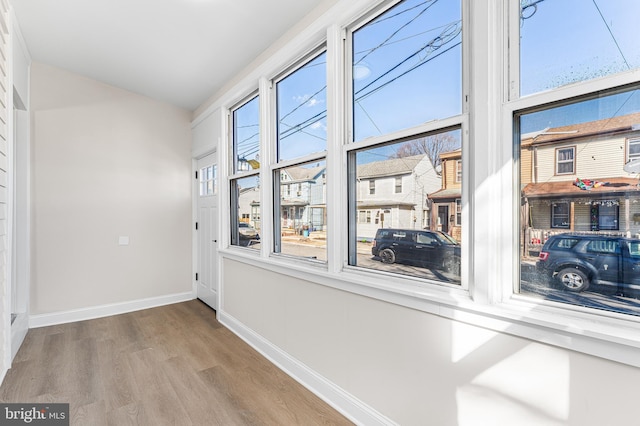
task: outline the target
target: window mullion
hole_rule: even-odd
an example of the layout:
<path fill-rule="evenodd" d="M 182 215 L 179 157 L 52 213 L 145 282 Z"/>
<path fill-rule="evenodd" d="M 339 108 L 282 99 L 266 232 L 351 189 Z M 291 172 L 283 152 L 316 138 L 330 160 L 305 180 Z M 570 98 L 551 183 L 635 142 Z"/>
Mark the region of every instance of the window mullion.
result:
<path fill-rule="evenodd" d="M 344 50 L 346 35 L 346 30 L 334 25 L 327 29 L 327 170 L 326 202 L 327 220 L 327 259 L 329 272 L 337 273 L 342 269 L 346 250 L 344 236 L 347 230 L 344 218 L 347 210 L 345 203 L 347 195 L 345 186 L 346 174 L 343 166 L 342 153 L 342 147 L 345 136 L 345 119 L 346 113 L 345 102 L 346 96 L 344 71 L 345 67 Z"/>
<path fill-rule="evenodd" d="M 262 233 L 261 255 L 268 258 L 273 246 L 273 216 L 274 218 L 272 191 L 273 185 L 273 174 L 271 171 L 271 165 L 275 159 L 275 154 L 274 150 L 275 142 L 275 130 L 272 124 L 275 120 L 275 100 L 273 94 L 274 89 L 271 81 L 263 77 L 259 81 L 258 88 L 259 86 L 260 111 L 259 115 L 260 125 L 260 149 L 262 161 L 260 169 L 260 190 L 261 206 L 260 206 Z"/>

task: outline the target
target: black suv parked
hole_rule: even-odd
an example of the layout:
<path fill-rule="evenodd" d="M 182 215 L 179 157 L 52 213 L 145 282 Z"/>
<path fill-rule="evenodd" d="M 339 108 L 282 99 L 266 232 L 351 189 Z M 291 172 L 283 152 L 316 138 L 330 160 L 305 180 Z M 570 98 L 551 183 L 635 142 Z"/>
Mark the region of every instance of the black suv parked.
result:
<path fill-rule="evenodd" d="M 378 257 L 384 263 L 404 262 L 411 263 L 416 263 L 427 267 L 447 270 L 460 275 L 460 245 L 454 238 L 445 233 L 438 231 L 407 229 L 397 229 L 385 228 L 378 229 L 372 247 L 372 254 Z"/>
<path fill-rule="evenodd" d="M 588 289 L 591 284 L 614 286 L 618 293 L 628 293 L 640 290 L 640 240 L 617 237 L 594 235 L 559 234 L 549 238 L 541 250 L 537 264 L 537 270 L 548 277 L 556 280 L 564 289 L 574 292 L 580 292 Z"/>

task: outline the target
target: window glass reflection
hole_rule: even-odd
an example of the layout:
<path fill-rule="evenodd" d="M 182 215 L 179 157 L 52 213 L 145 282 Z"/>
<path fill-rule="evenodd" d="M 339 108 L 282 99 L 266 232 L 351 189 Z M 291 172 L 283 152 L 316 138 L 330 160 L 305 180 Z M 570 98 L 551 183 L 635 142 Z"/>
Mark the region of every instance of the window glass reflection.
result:
<path fill-rule="evenodd" d="M 461 2 L 457 0 L 407 0 L 400 3 L 353 33 L 353 116 L 354 140 L 358 141 L 370 136 L 380 135 L 415 126 L 432 120 L 461 114 L 461 84 L 462 80 L 461 53 L 462 35 Z"/>
<path fill-rule="evenodd" d="M 393 143 L 352 152 L 351 193 L 356 196 L 352 203 L 353 219 L 350 245 L 351 249 L 350 264 L 356 266 L 423 278 L 454 284 L 460 284 L 462 225 L 462 185 L 457 176 L 462 173 L 460 165 L 462 158 L 460 129 Z"/>
<path fill-rule="evenodd" d="M 635 30 L 637 17 L 640 13 L 640 3 L 635 0 L 618 0 L 614 1 L 598 0 L 521 0 L 520 39 L 520 69 L 521 95 L 527 95 L 581 81 L 588 80 L 638 68 L 640 64 L 640 38 Z"/>
<path fill-rule="evenodd" d="M 620 93 L 602 94 L 594 98 L 516 116 L 517 123 L 522 130 L 519 140 L 520 183 L 522 188 L 520 204 L 520 293 L 557 302 L 640 315 L 640 269 L 633 259 L 640 243 L 640 159 L 634 156 L 636 142 L 640 136 L 640 97 L 636 89 Z"/>

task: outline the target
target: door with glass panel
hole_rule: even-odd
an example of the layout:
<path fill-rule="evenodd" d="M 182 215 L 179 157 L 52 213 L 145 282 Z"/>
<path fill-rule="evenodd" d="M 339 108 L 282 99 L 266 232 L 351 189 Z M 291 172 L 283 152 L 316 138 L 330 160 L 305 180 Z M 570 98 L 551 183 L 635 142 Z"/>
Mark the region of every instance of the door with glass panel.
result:
<path fill-rule="evenodd" d="M 216 227 L 218 211 L 218 191 L 216 153 L 214 153 L 198 160 L 197 166 L 198 174 L 197 232 L 198 254 L 197 297 L 215 310 L 218 306 L 217 257 L 217 248 L 218 232 Z"/>

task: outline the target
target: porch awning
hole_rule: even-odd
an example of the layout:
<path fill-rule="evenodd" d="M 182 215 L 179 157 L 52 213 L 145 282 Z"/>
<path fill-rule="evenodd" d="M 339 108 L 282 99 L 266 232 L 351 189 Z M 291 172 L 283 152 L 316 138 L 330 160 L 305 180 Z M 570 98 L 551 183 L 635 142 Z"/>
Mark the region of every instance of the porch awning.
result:
<path fill-rule="evenodd" d="M 597 179 L 604 185 L 594 187 L 587 191 L 575 185 L 574 180 L 558 182 L 532 183 L 526 184 L 522 191 L 524 197 L 531 198 L 576 197 L 574 198 L 594 197 L 601 198 L 616 195 L 623 195 L 627 194 L 636 196 L 640 196 L 639 180 L 635 178 L 618 177 Z"/>
<path fill-rule="evenodd" d="M 414 203 L 400 201 L 388 200 L 377 200 L 371 199 L 373 200 L 359 200 L 357 203 L 357 208 L 383 208 L 381 207 L 388 208 L 392 207 L 405 208 L 412 208 L 416 206 Z"/>
<path fill-rule="evenodd" d="M 461 189 L 457 188 L 451 189 L 442 189 L 436 192 L 429 194 L 428 197 L 430 199 L 435 200 L 452 199 L 461 198 Z"/>

